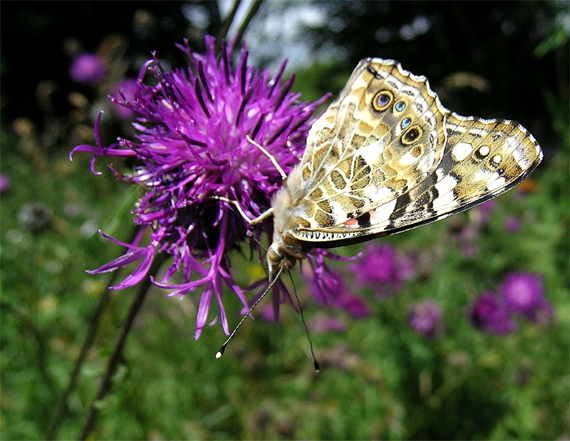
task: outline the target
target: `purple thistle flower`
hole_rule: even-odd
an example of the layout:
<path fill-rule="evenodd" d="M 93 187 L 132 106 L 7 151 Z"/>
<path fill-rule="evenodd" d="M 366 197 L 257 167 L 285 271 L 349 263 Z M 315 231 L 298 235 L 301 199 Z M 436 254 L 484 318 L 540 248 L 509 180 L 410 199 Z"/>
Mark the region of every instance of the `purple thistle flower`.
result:
<path fill-rule="evenodd" d="M 491 199 L 481 204 L 477 207 L 470 211 L 470 215 L 475 218 L 475 221 L 482 225 L 488 224 L 491 214 L 495 210 L 497 203 L 496 199 Z"/>
<path fill-rule="evenodd" d="M 284 62 L 276 76 L 247 66 L 247 51 L 243 48 L 235 70 L 231 68 L 230 57 L 234 45 L 222 43 L 220 57 L 214 52 L 215 38 L 206 37 L 206 54 L 201 55 L 191 52 L 187 41 L 178 47 L 189 57 L 189 67 L 168 72 L 164 70 L 155 54 L 141 69 L 133 98 L 125 94 L 110 99 L 135 114 L 136 142 L 120 138 L 119 142 L 108 147 L 102 145 L 99 133 L 100 115 L 95 124 L 96 146 L 82 145 L 71 151 L 92 153 L 91 168 L 94 173 L 95 156 L 134 156 L 140 164 L 124 180 L 143 186 L 147 191 L 134 209 L 135 223 L 141 227 L 141 233 L 131 245 L 106 237 L 128 248 L 125 255 L 90 273 L 98 273 L 115 270 L 135 261 L 142 261 L 131 275 L 114 288 L 119 289 L 137 284 L 145 277 L 157 253 L 166 253 L 174 258 L 161 282 L 152 281 L 160 287 L 176 290 L 170 295 L 183 296 L 198 289 L 202 290 L 197 317 L 195 339 L 199 336 L 208 318 L 209 309 L 214 298 L 218 306 L 218 316 L 226 335 L 229 331 L 222 300 L 223 285 L 229 287 L 241 300 L 245 308 L 249 307 L 243 291 L 233 280 L 229 252 L 238 249 L 245 242 L 261 262 L 263 249 L 248 237 L 260 238 L 262 232 L 272 237 L 272 219 L 251 227 L 238 212 L 233 204 L 222 201 L 219 197 L 239 202 L 246 215 L 253 219 L 269 208 L 272 195 L 282 186 L 281 176 L 267 156 L 246 139 L 247 135 L 267 150 L 287 174 L 296 163 L 304 149 L 313 111 L 326 97 L 314 103 L 299 102 L 300 94 L 290 92 L 294 76 L 282 84 Z M 286 291 L 280 282 L 274 286 L 274 304 L 278 306 Z M 154 77 L 156 85 L 146 85 L 143 81 L 148 72 Z M 173 273 L 181 274 L 182 283 L 168 282 Z M 146 232 L 151 232 L 149 245 L 139 245 Z M 264 281 L 249 288 L 259 288 Z"/>
<path fill-rule="evenodd" d="M 364 318 L 370 315 L 370 308 L 365 300 L 350 293 L 345 284 L 343 277 L 339 272 L 327 267 L 324 262 L 320 262 L 316 267 L 318 269 L 309 271 L 305 270 L 303 274 L 307 283 L 309 292 L 319 304 L 337 309 L 342 309 L 348 312 L 353 318 L 360 319 Z"/>
<path fill-rule="evenodd" d="M 319 312 L 312 317 L 308 322 L 308 328 L 313 332 L 320 334 L 324 334 L 330 332 L 336 332 L 338 333 L 346 331 L 346 325 L 337 318 L 326 314 L 322 312 Z"/>
<path fill-rule="evenodd" d="M 521 225 L 519 218 L 518 218 L 514 216 L 511 216 L 506 219 L 504 223 L 504 227 L 506 231 L 512 233 L 516 233 L 520 228 L 520 223 Z"/>
<path fill-rule="evenodd" d="M 427 299 L 419 303 L 414 305 L 409 309 L 408 316 L 408 321 L 411 328 L 419 334 L 424 336 L 429 339 L 434 338 L 441 332 L 442 311 L 438 304 L 431 300 Z"/>
<path fill-rule="evenodd" d="M 394 249 L 391 245 L 387 244 L 380 245 L 375 243 L 369 243 L 357 262 L 349 266 L 349 270 L 356 274 L 355 280 L 356 286 L 369 286 L 375 289 L 377 295 L 381 298 L 386 298 L 395 295 L 401 288 L 402 283 L 412 277 L 414 269 L 412 261 L 408 258 L 397 255 Z"/>
<path fill-rule="evenodd" d="M 4 175 L 5 174 L 0 174 L 0 194 L 5 193 L 11 186 L 11 181 L 8 176 Z"/>
<path fill-rule="evenodd" d="M 531 320 L 536 322 L 543 318 L 551 317 L 553 313 L 552 307 L 545 297 L 542 279 L 538 276 L 522 272 L 508 275 L 498 289 L 500 294 L 504 300 L 507 310 L 512 313 L 519 314 Z"/>
<path fill-rule="evenodd" d="M 103 79 L 106 75 L 105 65 L 102 59 L 95 54 L 85 53 L 78 56 L 72 61 L 69 72 L 70 77 L 75 81 L 79 83 L 90 84 L 95 83 Z"/>
<path fill-rule="evenodd" d="M 367 317 L 371 314 L 368 304 L 365 299 L 345 293 L 343 297 L 340 298 L 339 307 L 343 309 L 349 313 L 353 318 L 358 319 L 363 319 Z"/>
<path fill-rule="evenodd" d="M 467 310 L 467 315 L 473 326 L 484 331 L 500 335 L 504 335 L 516 331 L 518 328 L 516 323 L 511 319 L 507 310 L 500 300 L 496 296 L 489 292 L 483 292 Z"/>

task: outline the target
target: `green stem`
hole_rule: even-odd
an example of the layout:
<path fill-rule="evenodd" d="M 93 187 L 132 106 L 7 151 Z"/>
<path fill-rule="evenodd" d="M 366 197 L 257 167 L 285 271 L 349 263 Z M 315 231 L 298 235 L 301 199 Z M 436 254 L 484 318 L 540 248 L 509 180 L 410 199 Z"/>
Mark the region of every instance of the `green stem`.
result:
<path fill-rule="evenodd" d="M 85 440 L 95 425 L 98 414 L 97 403 L 105 397 L 110 390 L 112 385 L 112 378 L 119 364 L 123 348 L 134 321 L 140 309 L 143 304 L 151 284 L 150 276 L 154 276 L 157 272 L 167 257 L 160 253 L 155 259 L 146 278 L 140 283 L 138 291 L 132 303 L 127 316 L 123 322 L 112 353 L 109 359 L 107 368 L 100 387 L 99 392 L 93 401 L 89 410 L 86 421 L 79 440 Z"/>
<path fill-rule="evenodd" d="M 88 352 L 92 345 L 97 334 L 100 322 L 103 314 L 107 307 L 110 296 L 110 292 L 109 287 L 114 285 L 117 278 L 120 272 L 115 270 L 110 278 L 106 288 L 99 301 L 96 311 L 90 321 L 88 331 L 79 356 L 76 362 L 67 388 L 62 396 L 55 415 L 46 438 L 48 441 L 55 440 L 62 421 L 65 416 L 68 409 L 68 400 L 78 381 L 80 373 L 86 358 Z M 135 227 L 132 232 L 131 237 L 128 242 L 130 243 L 140 231 L 140 227 Z"/>
<path fill-rule="evenodd" d="M 252 5 L 246 17 L 240 26 L 237 32 L 235 46 L 237 48 L 239 48 L 242 39 L 246 29 L 249 24 L 261 6 L 264 0 L 255 0 Z"/>
<path fill-rule="evenodd" d="M 219 53 L 221 46 L 221 41 L 226 38 L 227 34 L 241 3 L 241 0 L 235 0 L 232 9 L 228 15 L 222 22 L 220 30 L 216 39 L 216 44 L 215 49 L 217 54 Z"/>

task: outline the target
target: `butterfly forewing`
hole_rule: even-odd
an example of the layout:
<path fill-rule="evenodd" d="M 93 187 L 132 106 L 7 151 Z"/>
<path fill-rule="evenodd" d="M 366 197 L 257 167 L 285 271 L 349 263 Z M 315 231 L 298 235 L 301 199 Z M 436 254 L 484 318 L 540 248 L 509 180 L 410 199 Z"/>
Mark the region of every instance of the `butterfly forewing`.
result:
<path fill-rule="evenodd" d="M 425 77 L 417 77 L 402 70 L 397 62 L 367 59 L 360 63 L 339 98 L 314 125 L 309 136 L 306 150 L 301 163 L 301 186 L 305 204 L 314 204 L 306 220 L 311 229 L 328 228 L 352 222 L 363 214 L 395 199 L 427 178 L 435 169 L 442 157 L 446 134 L 444 130 L 445 109 L 440 105 L 437 97 L 430 89 Z"/>
<path fill-rule="evenodd" d="M 542 153 L 536 141 L 528 131 L 516 123 L 503 120 L 487 120 L 471 117 L 462 117 L 444 108 L 424 77 L 407 73 L 393 60 L 366 59 L 359 64 L 339 98 L 313 126 L 300 167 L 301 179 L 299 195 L 291 204 L 302 206 L 299 226 L 290 232 L 298 240 L 322 243 L 314 246 L 326 246 L 323 242 L 394 233 L 441 219 L 479 204 L 508 190 L 527 176 L 541 160 Z"/>

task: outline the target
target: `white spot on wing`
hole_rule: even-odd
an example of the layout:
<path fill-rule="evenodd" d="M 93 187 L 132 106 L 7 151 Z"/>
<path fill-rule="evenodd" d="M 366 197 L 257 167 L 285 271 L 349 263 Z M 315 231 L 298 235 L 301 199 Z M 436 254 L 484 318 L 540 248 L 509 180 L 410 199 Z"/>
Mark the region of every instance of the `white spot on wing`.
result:
<path fill-rule="evenodd" d="M 438 183 L 435 186 L 438 191 L 439 195 L 442 195 L 446 193 L 450 192 L 454 189 L 458 182 L 456 178 L 455 178 L 451 175 L 447 175 Z"/>
<path fill-rule="evenodd" d="M 419 158 L 420 157 L 416 157 L 411 153 L 413 152 L 409 152 L 403 156 L 399 161 L 401 165 L 410 165 L 416 162 Z"/>
<path fill-rule="evenodd" d="M 450 205 L 456 205 L 456 197 L 453 190 L 459 181 L 451 175 L 447 175 L 443 180 L 435 185 L 435 186 L 438 191 L 439 195 L 433 202 L 433 208 L 439 212 L 441 210 L 446 211 Z"/>
<path fill-rule="evenodd" d="M 433 207 L 437 212 L 449 211 L 449 207 L 457 204 L 455 195 L 453 191 L 449 191 L 436 198 L 433 202 Z"/>
<path fill-rule="evenodd" d="M 470 131 L 470 133 L 478 136 L 483 137 L 487 135 L 488 133 L 488 131 L 483 129 L 477 128 L 471 128 Z"/>
<path fill-rule="evenodd" d="M 432 150 L 428 155 L 426 155 L 418 165 L 418 169 L 423 173 L 425 174 L 426 173 L 430 170 L 433 165 L 435 161 L 435 157 L 436 153 Z"/>
<path fill-rule="evenodd" d="M 501 187 L 505 184 L 506 180 L 505 178 L 500 176 L 498 173 L 494 173 L 489 181 L 487 185 L 487 189 L 490 191 L 493 191 Z"/>
<path fill-rule="evenodd" d="M 488 176 L 489 176 L 489 172 L 483 169 L 484 170 L 478 170 L 475 174 L 473 178 L 473 181 L 478 181 L 487 180 Z"/>
<path fill-rule="evenodd" d="M 387 203 L 376 208 L 371 214 L 370 221 L 372 225 L 376 225 L 386 223 L 389 219 L 394 210 L 396 205 L 397 199 L 395 199 Z"/>
<path fill-rule="evenodd" d="M 505 149 L 508 150 L 512 150 L 516 148 L 519 144 L 520 143 L 517 137 L 513 136 L 508 136 L 505 142 Z"/>
<path fill-rule="evenodd" d="M 461 143 L 456 144 L 454 148 L 452 150 L 452 154 L 453 158 L 457 161 L 461 161 L 465 159 L 471 152 L 473 148 L 471 144 L 463 142 L 459 142 Z"/>
<path fill-rule="evenodd" d="M 530 158 L 526 155 L 525 154 L 525 150 L 521 148 L 516 148 L 513 153 L 513 156 L 515 160 L 521 169 L 525 169 L 529 166 Z"/>
<path fill-rule="evenodd" d="M 377 161 L 379 156 L 384 150 L 386 143 L 386 139 L 384 138 L 379 140 L 364 147 L 362 147 L 358 150 L 358 154 L 363 157 L 363 158 L 368 164 L 372 164 Z"/>

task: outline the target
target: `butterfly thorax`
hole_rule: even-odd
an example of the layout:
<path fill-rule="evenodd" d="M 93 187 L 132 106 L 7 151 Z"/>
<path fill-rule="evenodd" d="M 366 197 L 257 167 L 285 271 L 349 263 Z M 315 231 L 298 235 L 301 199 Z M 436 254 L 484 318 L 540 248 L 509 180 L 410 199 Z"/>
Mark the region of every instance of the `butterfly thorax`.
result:
<path fill-rule="evenodd" d="M 300 186 L 300 169 L 297 167 L 292 170 L 287 179 L 287 183 L 276 193 L 272 201 L 274 224 L 273 241 L 267 253 L 267 260 L 271 277 L 275 275 L 279 270 L 287 271 L 292 268 L 297 261 L 305 258 L 310 248 L 307 243 L 301 241 L 294 237 L 293 233 L 302 223 L 302 217 L 305 212 L 303 192 Z"/>

